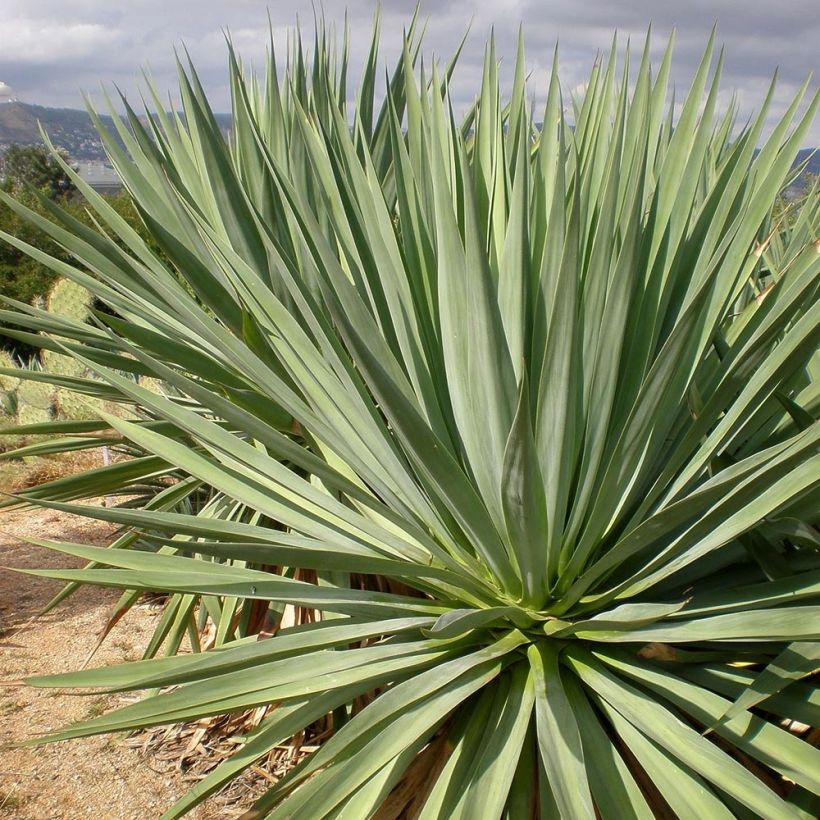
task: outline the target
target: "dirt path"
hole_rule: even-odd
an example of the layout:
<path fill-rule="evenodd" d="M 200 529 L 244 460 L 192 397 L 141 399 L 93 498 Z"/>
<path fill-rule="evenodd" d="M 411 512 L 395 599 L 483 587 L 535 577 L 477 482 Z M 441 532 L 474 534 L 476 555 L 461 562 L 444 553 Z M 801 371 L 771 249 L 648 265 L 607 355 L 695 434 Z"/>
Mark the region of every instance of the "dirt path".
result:
<path fill-rule="evenodd" d="M 26 820 L 143 820 L 157 817 L 187 790 L 180 772 L 126 745 L 121 738 L 91 738 L 32 748 L 16 748 L 10 744 L 98 714 L 125 701 L 119 696 L 73 696 L 17 685 L 1 685 L 0 690 L 0 816 Z M 79 668 L 93 647 L 118 592 L 96 588 L 84 588 L 55 611 L 32 623 L 31 618 L 60 590 L 61 583 L 9 571 L 5 567 L 42 568 L 82 563 L 18 541 L 17 534 L 104 545 L 111 539 L 112 526 L 51 511 L 0 511 L 0 680 L 18 680 L 27 675 L 55 673 Z M 104 643 L 95 657 L 94 665 L 106 665 L 139 658 L 153 630 L 159 611 L 140 606 L 131 611 Z M 188 815 L 196 820 L 221 816 L 202 808 Z"/>

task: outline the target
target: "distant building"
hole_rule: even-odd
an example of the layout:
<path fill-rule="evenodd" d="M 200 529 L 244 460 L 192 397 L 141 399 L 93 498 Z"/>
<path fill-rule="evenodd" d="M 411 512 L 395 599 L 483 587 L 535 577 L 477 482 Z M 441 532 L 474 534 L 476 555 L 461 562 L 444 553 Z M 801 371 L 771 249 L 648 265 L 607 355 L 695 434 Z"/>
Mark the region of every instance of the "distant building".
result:
<path fill-rule="evenodd" d="M 117 193 L 122 187 L 121 179 L 111 165 L 100 161 L 81 161 L 75 163 L 75 168 L 82 179 L 94 189 L 101 193 Z"/>

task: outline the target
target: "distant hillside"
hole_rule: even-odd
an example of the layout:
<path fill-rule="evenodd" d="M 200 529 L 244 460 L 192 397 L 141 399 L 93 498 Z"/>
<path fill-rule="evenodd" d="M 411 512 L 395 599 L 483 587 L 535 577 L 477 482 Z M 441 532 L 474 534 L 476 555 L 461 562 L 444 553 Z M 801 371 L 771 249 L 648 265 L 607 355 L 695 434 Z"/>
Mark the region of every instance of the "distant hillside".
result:
<path fill-rule="evenodd" d="M 10 143 L 29 144 L 41 143 L 37 121 L 42 123 L 56 146 L 64 149 L 72 159 L 89 161 L 106 159 L 105 153 L 88 114 L 82 110 L 62 108 L 53 108 L 14 101 L 0 104 L 0 155 Z M 231 126 L 231 114 L 215 114 L 223 133 L 227 133 Z M 813 174 L 820 174 L 820 153 L 814 153 L 806 169 Z M 806 148 L 799 152 L 796 164 L 800 164 L 812 155 L 814 149 Z M 104 115 L 103 120 L 110 128 L 112 124 L 110 117 Z"/>
<path fill-rule="evenodd" d="M 40 106 L 15 101 L 0 104 L 0 155 L 9 144 L 37 144 L 41 143 L 38 122 L 42 124 L 56 146 L 65 150 L 72 159 L 83 161 L 106 160 L 106 155 L 89 115 L 83 110 Z M 217 120 L 224 132 L 230 128 L 231 117 L 227 114 L 216 114 Z M 113 125 L 109 116 L 102 116 L 104 122 L 109 128 Z"/>
<path fill-rule="evenodd" d="M 820 152 L 819 150 L 807 148 L 808 149 L 801 149 L 798 153 L 797 159 L 795 164 L 799 165 L 808 160 L 806 171 L 815 175 L 820 175 Z"/>
<path fill-rule="evenodd" d="M 38 121 L 43 125 L 56 146 L 62 148 L 74 159 L 100 160 L 105 158 L 105 153 L 88 114 L 83 110 L 52 108 L 18 102 L 0 104 L 0 151 L 11 143 L 26 144 L 36 144 L 41 142 Z"/>

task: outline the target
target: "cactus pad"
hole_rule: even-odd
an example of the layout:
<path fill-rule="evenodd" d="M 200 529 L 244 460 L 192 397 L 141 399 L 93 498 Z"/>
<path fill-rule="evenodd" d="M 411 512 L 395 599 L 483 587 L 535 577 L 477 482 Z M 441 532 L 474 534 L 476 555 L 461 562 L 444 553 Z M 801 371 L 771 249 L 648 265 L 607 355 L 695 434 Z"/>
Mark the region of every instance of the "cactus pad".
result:
<path fill-rule="evenodd" d="M 68 279 L 60 278 L 52 287 L 46 299 L 46 310 L 52 313 L 82 322 L 86 321 L 90 313 L 90 309 L 93 302 L 93 296 L 87 289 Z"/>

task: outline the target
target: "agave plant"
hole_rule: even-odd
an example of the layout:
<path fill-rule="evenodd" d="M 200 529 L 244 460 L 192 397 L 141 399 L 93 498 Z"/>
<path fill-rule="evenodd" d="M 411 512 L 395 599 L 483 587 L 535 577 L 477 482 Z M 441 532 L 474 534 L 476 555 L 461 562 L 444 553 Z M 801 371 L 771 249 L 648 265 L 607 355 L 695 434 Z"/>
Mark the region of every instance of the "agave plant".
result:
<path fill-rule="evenodd" d="M 130 420 L 100 413 L 100 422 L 175 473 L 251 513 L 251 517 L 178 512 L 158 502 L 135 508 L 79 508 L 35 490 L 28 501 L 127 525 L 132 536 L 116 550 L 53 542 L 52 548 L 90 561 L 88 569 L 40 571 L 48 578 L 207 599 L 217 612 L 239 600 L 316 610 L 321 617 L 262 640 L 242 636 L 215 649 L 29 680 L 39 686 L 151 691 L 143 700 L 36 740 L 44 742 L 179 722 L 269 705 L 266 717 L 239 748 L 164 815 L 181 816 L 284 740 L 331 715 L 333 734 L 262 797 L 248 817 L 382 818 L 813 817 L 820 792 L 820 752 L 804 736 L 818 721 L 820 702 L 807 677 L 820 659 L 817 396 L 805 387 L 819 328 L 816 188 L 799 235 L 763 299 L 743 299 L 759 274 L 773 207 L 819 104 L 802 89 L 760 148 L 774 83 L 758 115 L 742 127 L 717 111 L 720 66 L 710 41 L 679 114 L 667 100 L 671 42 L 657 73 L 650 72 L 648 39 L 638 66 L 596 61 L 585 94 L 565 109 L 554 62 L 541 123 L 529 111 L 522 46 L 509 99 L 502 99 L 493 43 L 488 44 L 477 104 L 457 121 L 447 90 L 454 64 L 423 67 L 415 22 L 376 113 L 377 30 L 352 111 L 347 104 L 347 56 L 320 24 L 310 61 L 296 38 L 281 76 L 272 55 L 262 81 L 247 73 L 229 44 L 234 127 L 226 143 L 192 66 L 179 69 L 183 114 L 163 109 L 157 91 L 146 119 L 128 108 L 117 139 L 99 124 L 106 146 L 165 262 L 96 194 L 73 175 L 105 231 L 87 229 L 53 207 L 53 223 L 9 201 L 75 256 L 72 267 L 5 237 L 88 289 L 110 309 L 95 325 L 55 324 L 33 307 L 0 314 L 82 362 L 117 396 L 152 415 Z M 126 374 L 159 378 L 170 390 L 152 393 Z M 160 550 L 131 550 L 143 538 Z"/>

